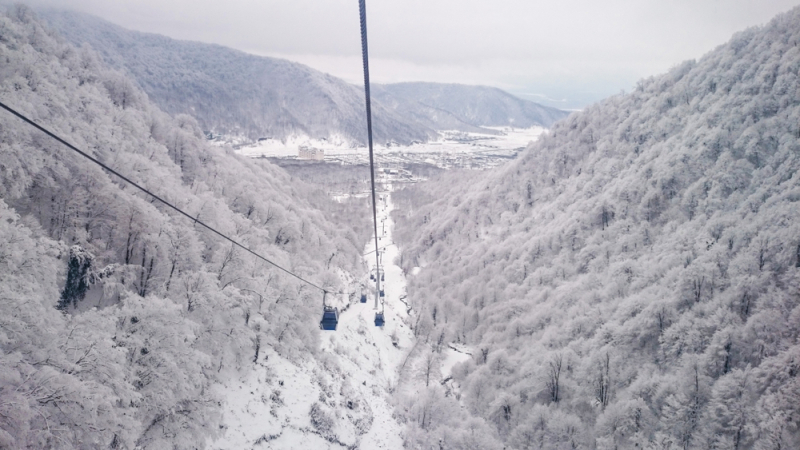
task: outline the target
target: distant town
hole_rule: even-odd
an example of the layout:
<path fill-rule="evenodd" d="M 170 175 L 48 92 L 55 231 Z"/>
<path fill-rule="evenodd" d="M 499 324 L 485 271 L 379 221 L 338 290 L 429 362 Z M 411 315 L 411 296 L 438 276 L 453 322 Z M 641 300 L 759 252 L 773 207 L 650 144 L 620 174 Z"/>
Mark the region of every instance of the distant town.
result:
<path fill-rule="evenodd" d="M 490 131 L 494 134 L 469 133 L 454 131 L 443 131 L 441 140 L 409 145 L 388 144 L 374 146 L 374 157 L 378 166 L 378 172 L 385 177 L 400 181 L 409 181 L 426 178 L 415 172 L 414 168 L 429 166 L 447 170 L 451 169 L 484 170 L 499 166 L 514 158 L 531 142 L 536 140 L 545 130 L 541 128 L 519 129 L 506 127 Z M 268 138 L 263 138 L 254 143 L 232 142 L 214 134 L 211 139 L 217 142 L 225 142 L 234 146 L 238 153 L 249 157 L 304 161 L 322 161 L 326 163 L 348 165 L 360 165 L 369 163 L 368 150 L 362 146 L 354 148 L 346 145 L 335 145 L 323 140 L 279 141 Z"/>

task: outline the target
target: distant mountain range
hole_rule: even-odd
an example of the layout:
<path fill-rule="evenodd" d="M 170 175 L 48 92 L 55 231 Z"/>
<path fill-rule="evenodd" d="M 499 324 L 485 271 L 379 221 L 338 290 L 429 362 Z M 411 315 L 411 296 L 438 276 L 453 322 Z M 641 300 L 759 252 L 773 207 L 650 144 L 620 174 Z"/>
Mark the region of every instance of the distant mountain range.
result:
<path fill-rule="evenodd" d="M 406 117 L 410 117 L 430 128 L 437 130 L 456 129 L 466 131 L 478 131 L 481 127 L 492 126 L 512 126 L 526 128 L 538 125 L 548 127 L 558 120 L 567 116 L 567 112 L 521 99 L 497 88 L 482 86 L 417 82 L 380 85 L 373 88 L 375 98 L 382 104 Z"/>
<path fill-rule="evenodd" d="M 88 43 L 111 66 L 134 78 L 153 101 L 170 114 L 186 113 L 193 115 L 204 129 L 218 133 L 240 135 L 253 139 L 262 137 L 283 138 L 295 135 L 303 135 L 318 139 L 337 139 L 360 143 L 366 142 L 363 90 L 358 86 L 300 64 L 280 59 L 257 56 L 217 45 L 175 40 L 164 36 L 132 31 L 87 14 L 47 9 L 40 13 L 47 23 L 77 47 Z M 373 114 L 375 141 L 407 143 L 435 138 L 436 130 L 451 129 L 476 132 L 485 126 L 548 126 L 569 113 L 517 98 L 497 88 L 431 83 L 405 83 L 386 85 L 374 85 Z"/>

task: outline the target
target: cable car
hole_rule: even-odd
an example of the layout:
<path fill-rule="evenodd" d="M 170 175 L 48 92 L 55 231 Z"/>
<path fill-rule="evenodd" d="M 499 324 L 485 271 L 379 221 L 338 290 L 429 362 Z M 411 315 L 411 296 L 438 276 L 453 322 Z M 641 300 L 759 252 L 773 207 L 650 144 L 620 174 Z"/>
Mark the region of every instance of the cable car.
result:
<path fill-rule="evenodd" d="M 323 316 L 320 324 L 320 328 L 324 330 L 331 330 L 335 331 L 338 323 L 338 310 L 336 307 L 328 306 L 324 306 Z"/>
<path fill-rule="evenodd" d="M 384 298 L 385 296 L 383 288 L 381 291 L 380 289 L 379 296 L 380 298 Z"/>
<path fill-rule="evenodd" d="M 366 303 L 367 301 L 367 297 L 366 293 L 362 292 L 360 299 L 360 303 Z"/>
<path fill-rule="evenodd" d="M 375 326 L 380 327 L 384 326 L 385 322 L 384 317 L 384 313 L 382 312 L 377 312 L 376 311 L 374 323 L 375 321 Z"/>

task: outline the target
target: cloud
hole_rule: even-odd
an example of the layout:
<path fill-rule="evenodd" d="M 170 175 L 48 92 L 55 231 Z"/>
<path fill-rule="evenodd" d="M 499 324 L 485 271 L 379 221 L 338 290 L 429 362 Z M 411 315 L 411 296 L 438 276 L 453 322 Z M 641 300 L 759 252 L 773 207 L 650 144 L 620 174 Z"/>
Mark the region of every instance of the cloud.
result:
<path fill-rule="evenodd" d="M 370 51 L 375 81 L 426 80 L 482 83 L 519 89 L 559 84 L 577 89 L 603 84 L 605 94 L 629 87 L 636 79 L 662 72 L 684 60 L 696 58 L 728 40 L 734 32 L 762 23 L 798 4 L 798 0 L 548 0 L 367 0 Z M 357 0 L 35 0 L 35 4 L 72 8 L 94 14 L 128 28 L 168 35 L 174 38 L 216 43 L 259 54 L 278 55 L 302 62 L 350 80 L 359 69 L 360 43 Z"/>

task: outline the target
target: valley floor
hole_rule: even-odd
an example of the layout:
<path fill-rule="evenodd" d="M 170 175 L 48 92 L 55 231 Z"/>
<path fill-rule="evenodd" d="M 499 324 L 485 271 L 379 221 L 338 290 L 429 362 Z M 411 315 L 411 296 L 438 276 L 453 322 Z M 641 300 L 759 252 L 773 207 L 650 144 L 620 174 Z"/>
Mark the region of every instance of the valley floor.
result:
<path fill-rule="evenodd" d="M 545 132 L 544 128 L 536 126 L 531 128 L 487 127 L 487 133 L 470 133 L 455 131 L 440 131 L 442 137 L 430 142 L 407 145 L 394 144 L 389 146 L 374 145 L 374 156 L 379 166 L 397 168 L 409 164 L 422 163 L 429 164 L 442 168 L 458 168 L 485 169 L 498 166 L 516 157 L 517 153 L 539 138 Z M 254 158 L 279 158 L 296 159 L 301 147 L 321 150 L 327 163 L 338 164 L 361 165 L 368 163 L 368 150 L 363 147 L 354 147 L 343 141 L 330 141 L 316 140 L 305 137 L 296 137 L 283 141 L 271 139 L 236 147 L 239 154 Z M 218 145 L 225 145 L 225 141 L 218 141 Z"/>
<path fill-rule="evenodd" d="M 392 244 L 391 197 L 385 192 L 379 203 L 378 219 L 382 265 L 385 271 L 385 327 L 375 327 L 374 292 L 368 296 L 367 303 L 349 303 L 341 298 L 339 322 L 336 331 L 322 331 L 321 358 L 298 363 L 289 361 L 271 350 L 246 375 L 236 374 L 217 392 L 225 399 L 223 410 L 225 427 L 210 448 L 219 449 L 270 448 L 291 449 L 357 448 L 366 449 L 402 449 L 402 427 L 393 416 L 393 406 L 389 399 L 399 383 L 398 374 L 414 345 L 414 336 L 408 325 L 408 312 L 402 299 L 405 295 L 405 276 L 395 262 L 399 250 Z M 371 270 L 375 267 L 374 239 L 365 248 L 364 262 Z M 367 279 L 362 282 L 374 290 L 374 283 Z M 349 284 L 357 289 L 361 283 L 357 281 Z"/>

